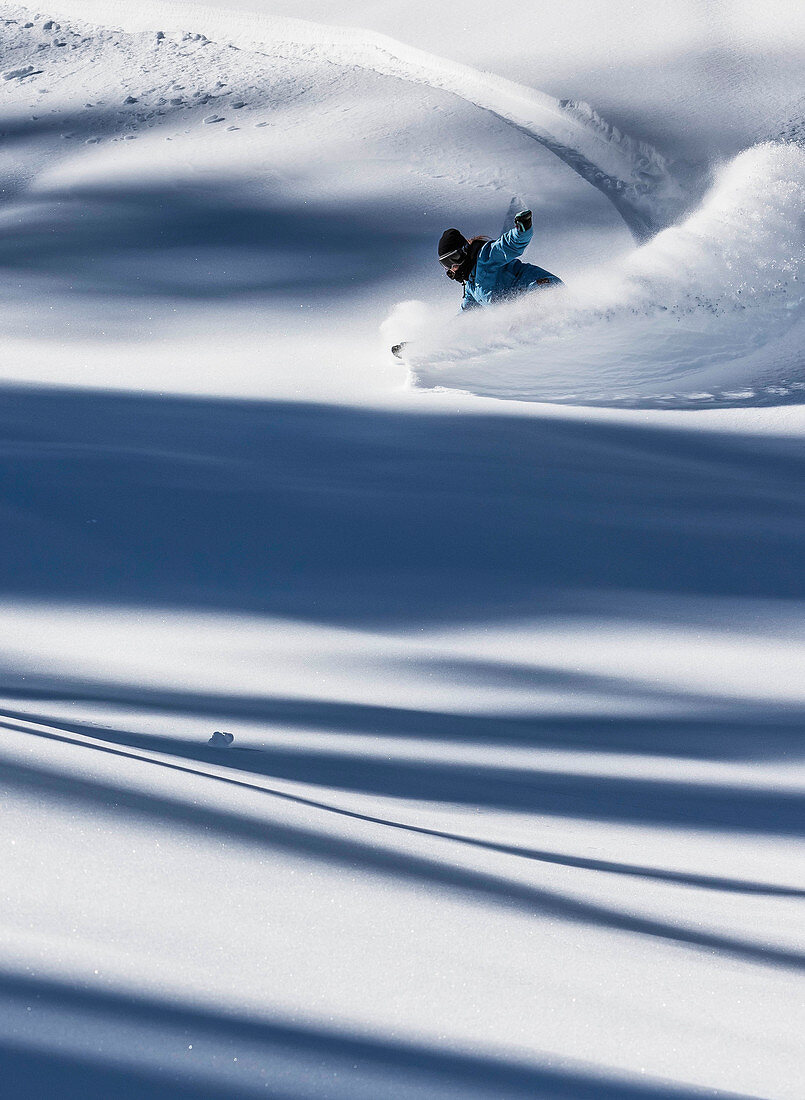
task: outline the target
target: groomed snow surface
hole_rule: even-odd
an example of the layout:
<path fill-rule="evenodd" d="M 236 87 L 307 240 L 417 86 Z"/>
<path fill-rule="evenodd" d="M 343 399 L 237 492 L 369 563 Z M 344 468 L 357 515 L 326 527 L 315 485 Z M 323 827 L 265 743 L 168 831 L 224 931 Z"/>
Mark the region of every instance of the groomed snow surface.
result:
<path fill-rule="evenodd" d="M 802 5 L 645 0 L 625 17 L 592 0 L 541 5 L 359 0 L 342 14 L 319 0 L 212 5 L 58 0 L 51 10 L 0 5 L 0 214 L 2 529 L 0 692 L 0 1096 L 12 1098 L 271 1098 L 359 1100 L 741 1096 L 798 1100 L 803 1094 L 803 792 L 805 536 Z M 457 319 L 457 290 L 434 263 L 437 237 L 448 225 L 495 237 L 518 204 L 534 209 L 535 236 L 527 257 L 562 276 L 566 287 Z M 408 340 L 404 364 L 387 349 Z"/>

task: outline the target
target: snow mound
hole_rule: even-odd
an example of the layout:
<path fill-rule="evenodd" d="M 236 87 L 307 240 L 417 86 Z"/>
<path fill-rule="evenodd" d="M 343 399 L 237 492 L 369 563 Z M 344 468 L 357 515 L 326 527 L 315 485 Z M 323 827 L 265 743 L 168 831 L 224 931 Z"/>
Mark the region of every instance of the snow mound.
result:
<path fill-rule="evenodd" d="M 434 321 L 410 350 L 409 364 L 414 383 L 422 387 L 445 387 L 505 398 L 590 403 L 718 402 L 763 403 L 801 399 L 805 378 L 799 351 L 805 314 L 802 273 L 805 256 L 805 150 L 794 144 L 768 144 L 747 150 L 722 167 L 700 208 L 676 227 L 669 228 L 625 258 L 570 288 L 545 291 L 493 310 L 468 314 L 440 329 Z"/>
<path fill-rule="evenodd" d="M 106 26 L 111 22 L 129 32 L 153 34 L 158 25 L 166 31 L 202 40 L 202 46 L 213 43 L 205 34 L 187 34 L 188 19 L 210 31 L 217 43 L 236 49 L 309 61 L 314 60 L 370 72 L 449 93 L 505 121 L 551 151 L 612 202 L 637 240 L 643 240 L 675 220 L 691 198 L 661 153 L 646 142 L 636 141 L 605 121 L 587 104 L 556 98 L 522 84 L 424 51 L 374 31 L 348 27 L 335 27 L 304 20 L 173 3 L 167 11 L 155 2 L 141 4 L 134 10 L 116 11 L 111 21 L 106 5 L 96 0 L 69 0 L 70 17 L 98 19 Z"/>

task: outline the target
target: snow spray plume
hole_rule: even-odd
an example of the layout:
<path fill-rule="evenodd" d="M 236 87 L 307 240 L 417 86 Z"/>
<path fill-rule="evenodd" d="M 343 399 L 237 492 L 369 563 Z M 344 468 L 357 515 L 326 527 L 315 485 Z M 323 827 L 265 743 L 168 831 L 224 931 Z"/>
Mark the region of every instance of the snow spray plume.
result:
<path fill-rule="evenodd" d="M 722 167 L 699 209 L 637 250 L 567 288 L 534 292 L 515 302 L 456 319 L 437 334 L 423 335 L 408 354 L 415 385 L 448 387 L 521 400 L 565 400 L 579 403 L 711 400 L 722 393 L 732 400 L 757 401 L 758 390 L 785 371 L 788 400 L 805 382 L 797 377 L 795 348 L 805 322 L 805 296 L 801 283 L 805 254 L 805 150 L 793 144 L 765 144 L 750 148 Z"/>

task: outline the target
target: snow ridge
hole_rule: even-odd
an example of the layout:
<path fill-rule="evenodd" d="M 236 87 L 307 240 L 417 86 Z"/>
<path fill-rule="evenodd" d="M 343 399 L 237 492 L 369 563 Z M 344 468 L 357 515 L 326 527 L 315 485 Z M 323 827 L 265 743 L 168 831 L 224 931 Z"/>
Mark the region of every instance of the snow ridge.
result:
<path fill-rule="evenodd" d="M 607 143 L 620 150 L 622 154 L 633 166 L 633 183 L 624 191 L 615 183 L 610 199 L 633 230 L 630 220 L 643 210 L 646 218 L 645 233 L 635 232 L 639 240 L 651 235 L 654 225 L 664 228 L 673 223 L 683 211 L 685 202 L 682 186 L 675 178 L 667 159 L 650 143 L 632 137 L 608 122 L 587 102 L 564 99 L 559 101 L 561 108 L 603 138 Z"/>
<path fill-rule="evenodd" d="M 604 121 L 590 106 L 570 100 L 559 100 L 527 86 L 414 48 L 381 33 L 322 25 L 307 21 L 171 3 L 170 8 L 146 2 L 134 10 L 114 11 L 114 24 L 128 31 L 158 30 L 187 31 L 189 23 L 202 26 L 230 45 L 258 52 L 284 53 L 358 68 L 451 93 L 507 122 L 548 149 L 611 200 L 636 239 L 641 242 L 675 221 L 686 206 L 686 194 L 664 157 L 648 143 L 635 141 Z M 95 19 L 107 26 L 110 21 L 108 6 L 95 0 L 68 0 L 64 10 L 72 17 Z"/>

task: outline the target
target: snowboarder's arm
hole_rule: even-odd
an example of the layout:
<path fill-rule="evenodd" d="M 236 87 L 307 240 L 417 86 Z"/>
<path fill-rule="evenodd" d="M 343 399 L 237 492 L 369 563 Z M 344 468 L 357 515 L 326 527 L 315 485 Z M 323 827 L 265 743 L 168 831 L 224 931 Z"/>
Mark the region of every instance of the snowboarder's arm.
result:
<path fill-rule="evenodd" d="M 517 222 L 514 227 L 488 246 L 489 250 L 488 258 L 485 257 L 487 263 L 502 264 L 508 263 L 522 255 L 533 236 L 533 229 L 531 225 L 526 228 Z"/>

